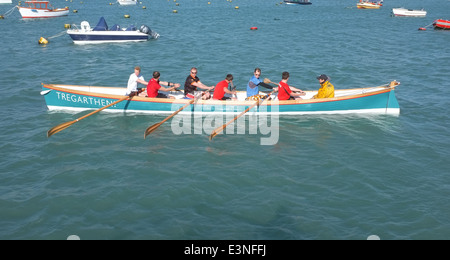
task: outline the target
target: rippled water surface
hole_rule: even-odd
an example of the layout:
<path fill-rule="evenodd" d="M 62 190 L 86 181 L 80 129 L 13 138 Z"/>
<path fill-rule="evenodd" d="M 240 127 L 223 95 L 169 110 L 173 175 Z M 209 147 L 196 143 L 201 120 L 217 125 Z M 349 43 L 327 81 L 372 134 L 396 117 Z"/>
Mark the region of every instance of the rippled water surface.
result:
<path fill-rule="evenodd" d="M 448 48 L 450 31 L 418 30 L 439 18 L 450 19 L 450 1 L 386 0 L 381 10 L 357 10 L 355 0 L 315 0 L 311 6 L 286 6 L 271 0 L 176 0 L 144 0 L 137 6 L 123 7 L 106 0 L 74 1 L 52 0 L 54 7 L 68 6 L 79 11 L 66 17 L 40 20 L 22 20 L 17 10 L 0 22 L 2 34 L 0 92 L 0 127 L 0 239 L 65 239 L 74 233 L 84 239 L 363 239 L 376 234 L 382 239 L 449 239 L 450 230 L 449 125 L 449 96 L 450 54 Z M 278 82 L 282 71 L 290 71 L 290 84 L 303 89 L 318 89 L 316 75 L 326 73 L 337 89 L 383 85 L 394 79 L 403 83 L 395 90 L 401 109 L 400 116 L 372 115 L 368 116 L 336 115 L 281 117 L 277 129 L 280 137 L 275 145 L 261 146 L 262 133 L 224 134 L 209 142 L 207 133 L 175 136 L 168 121 L 144 141 L 143 134 L 147 127 L 162 120 L 166 116 L 98 113 L 49 138 L 45 134 L 50 127 L 85 115 L 48 111 L 43 97 L 39 95 L 42 82 L 49 83 L 109 86 L 124 86 L 135 65 L 140 65 L 147 80 L 155 69 L 161 72 L 162 80 L 183 83 L 191 67 L 198 67 L 200 79 L 207 85 L 215 85 L 229 73 L 233 74 L 238 88 L 243 91 L 255 67 L 261 67 L 264 76 Z M 159 39 L 141 43 L 76 46 L 67 35 L 58 36 L 64 29 L 64 24 L 80 24 L 84 19 L 94 26 L 102 15 L 110 25 L 146 24 L 161 35 Z M 391 18 L 392 7 L 403 7 L 414 9 L 423 8 L 429 12 L 426 18 Z M 39 37 L 49 37 L 49 45 L 38 45 Z M 6 13 L 14 5 L 0 5 L 0 13 Z"/>

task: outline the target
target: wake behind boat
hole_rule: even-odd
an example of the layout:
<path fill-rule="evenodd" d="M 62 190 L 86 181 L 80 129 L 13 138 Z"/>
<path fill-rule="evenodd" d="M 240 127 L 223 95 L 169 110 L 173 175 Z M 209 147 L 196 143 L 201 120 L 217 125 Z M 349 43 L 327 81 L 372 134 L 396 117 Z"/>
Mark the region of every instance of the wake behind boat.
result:
<path fill-rule="evenodd" d="M 303 100 L 296 100 L 278 101 L 276 94 L 271 95 L 271 101 L 266 101 L 249 111 L 264 114 L 295 115 L 308 114 L 334 114 L 367 113 L 399 115 L 400 111 L 399 105 L 395 95 L 395 88 L 399 83 L 395 81 L 395 84 L 379 86 L 370 88 L 360 88 L 340 90 L 335 90 L 335 98 L 311 99 L 318 91 L 306 91 L 306 95 Z M 108 105 L 125 97 L 126 88 L 114 87 L 86 86 L 73 85 L 43 84 L 41 93 L 44 97 L 49 110 L 75 111 L 94 110 Z M 192 101 L 184 98 L 184 92 L 176 92 L 164 93 L 175 97 L 175 99 L 163 98 L 152 98 L 136 96 L 128 100 L 114 105 L 105 110 L 113 112 L 132 112 L 152 114 L 169 114 Z M 237 95 L 238 100 L 232 101 L 206 100 L 200 100 L 189 108 L 184 109 L 181 113 L 192 113 L 205 115 L 210 114 L 236 114 L 244 111 L 256 103 L 253 101 L 246 101 L 246 92 L 240 91 Z"/>
<path fill-rule="evenodd" d="M 155 39 L 159 37 L 159 34 L 151 30 L 148 26 L 144 25 L 140 26 L 139 30 L 133 25 L 126 28 L 122 28 L 117 24 L 109 28 L 104 18 L 101 17 L 97 25 L 93 28 L 91 28 L 89 22 L 85 21 L 81 22 L 79 29 L 76 24 L 73 29 L 66 30 L 67 32 L 72 39 L 75 44 L 107 43 L 110 42 L 129 42 L 146 41 L 150 39 Z"/>

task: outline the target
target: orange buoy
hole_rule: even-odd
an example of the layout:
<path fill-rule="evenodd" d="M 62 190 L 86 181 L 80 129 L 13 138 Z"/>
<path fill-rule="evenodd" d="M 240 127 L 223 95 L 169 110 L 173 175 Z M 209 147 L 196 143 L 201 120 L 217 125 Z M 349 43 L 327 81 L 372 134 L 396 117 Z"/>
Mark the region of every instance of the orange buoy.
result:
<path fill-rule="evenodd" d="M 421 30 L 425 31 L 427 29 L 423 27 L 419 28 L 419 30 Z"/>
<path fill-rule="evenodd" d="M 250 30 L 257 30 L 259 28 L 255 27 L 251 27 Z"/>

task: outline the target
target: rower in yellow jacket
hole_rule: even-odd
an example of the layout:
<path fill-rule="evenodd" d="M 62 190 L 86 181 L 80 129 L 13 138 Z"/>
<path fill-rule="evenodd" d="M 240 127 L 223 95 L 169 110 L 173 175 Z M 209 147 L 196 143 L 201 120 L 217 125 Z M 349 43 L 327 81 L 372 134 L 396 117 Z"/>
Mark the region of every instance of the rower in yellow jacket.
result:
<path fill-rule="evenodd" d="M 333 98 L 334 96 L 334 86 L 330 83 L 330 79 L 327 75 L 323 74 L 317 77 L 321 86 L 319 90 L 317 95 L 316 95 L 312 97 L 316 99 L 323 98 Z"/>

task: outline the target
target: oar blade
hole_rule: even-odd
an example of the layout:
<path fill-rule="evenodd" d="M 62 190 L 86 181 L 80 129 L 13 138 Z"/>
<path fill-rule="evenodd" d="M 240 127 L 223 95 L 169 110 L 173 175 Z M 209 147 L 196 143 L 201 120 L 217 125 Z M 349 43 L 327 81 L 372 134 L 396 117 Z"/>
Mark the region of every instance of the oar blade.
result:
<path fill-rule="evenodd" d="M 78 121 L 76 120 L 72 121 L 71 121 L 60 124 L 50 129 L 47 133 L 47 137 L 50 137 L 56 133 L 57 133 L 67 128 L 76 122 Z"/>
<path fill-rule="evenodd" d="M 144 134 L 144 139 L 146 139 L 146 137 L 157 129 L 161 124 L 162 123 L 157 123 L 147 128 Z"/>
<path fill-rule="evenodd" d="M 209 137 L 209 141 L 213 141 L 212 140 L 216 135 L 218 135 L 218 133 L 215 129 L 210 135 Z"/>
<path fill-rule="evenodd" d="M 189 103 L 180 108 L 169 116 L 160 122 L 153 125 L 147 128 L 144 134 L 144 138 L 145 140 L 147 136 L 154 131 L 165 122 L 171 118 L 176 115 L 184 109 L 198 100 L 201 96 L 197 97 L 197 98 L 190 101 L 189 102 Z"/>
<path fill-rule="evenodd" d="M 210 141 L 216 136 L 223 131 L 224 131 L 224 130 L 229 124 L 235 120 L 236 120 L 236 118 L 226 124 L 223 125 L 219 127 L 214 130 L 213 131 L 210 135 L 209 138 Z"/>

